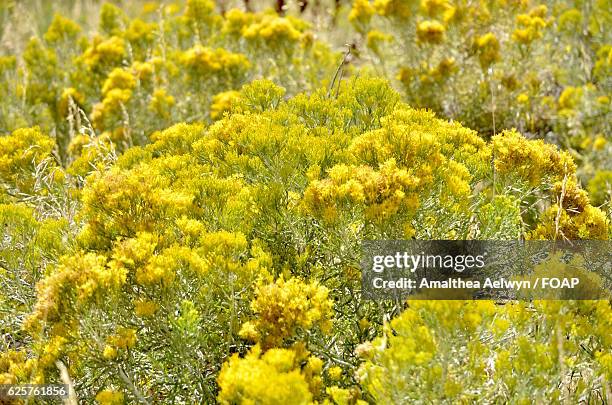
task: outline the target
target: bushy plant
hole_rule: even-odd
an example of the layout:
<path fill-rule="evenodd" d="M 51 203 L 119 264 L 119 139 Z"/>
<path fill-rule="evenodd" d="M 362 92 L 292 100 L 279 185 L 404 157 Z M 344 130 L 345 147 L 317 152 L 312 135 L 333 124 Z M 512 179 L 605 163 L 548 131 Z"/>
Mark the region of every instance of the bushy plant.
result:
<path fill-rule="evenodd" d="M 212 0 L 188 0 L 182 9 L 178 4 L 154 7 L 154 12 L 142 13 L 139 17 L 131 18 L 121 9 L 109 2 L 101 6 L 99 26 L 96 34 L 90 36 L 74 21 L 56 13 L 43 37 L 34 37 L 28 41 L 21 57 L 3 56 L 0 60 L 0 74 L 8 80 L 0 89 L 4 101 L 0 116 L 0 127 L 5 133 L 21 126 L 39 125 L 45 132 L 55 133 L 60 161 L 65 167 L 79 157 L 77 145 L 91 145 L 100 137 L 110 138 L 119 150 L 147 143 L 149 133 L 177 122 L 206 121 L 219 116 L 211 113 L 211 104 L 217 94 L 239 89 L 242 84 L 259 77 L 268 77 L 285 86 L 292 94 L 317 86 L 331 75 L 340 58 L 324 43 L 314 39 L 308 23 L 295 17 L 282 17 L 273 12 L 244 12 L 234 8 L 221 16 Z"/>
<path fill-rule="evenodd" d="M 570 155 L 540 141 L 529 141 L 516 132 L 504 132 L 488 142 L 461 125 L 436 118 L 433 113 L 407 107 L 383 79 L 365 77 L 342 83 L 337 97 L 327 95 L 327 88 L 282 101 L 283 89 L 266 80 L 243 86 L 228 114 L 211 125 L 179 124 L 152 135 L 152 144 L 128 149 L 112 166 L 92 172 L 80 194 L 79 229 L 71 248 L 54 261 L 38 285 L 36 303 L 22 325 L 31 344 L 22 349 L 5 351 L 4 381 L 58 381 L 57 360 L 64 362 L 82 398 L 121 397 L 131 402 L 144 398 L 154 402 L 198 398 L 228 402 L 334 401 L 340 403 L 386 397 L 356 373 L 361 361 L 354 355 L 381 331 L 389 334 L 385 321 L 405 307 L 390 302 L 381 306 L 360 297 L 359 250 L 361 240 L 387 238 L 479 238 L 556 237 L 569 236 L 570 225 L 589 223 L 570 236 L 576 238 L 608 238 L 608 225 L 602 212 L 589 204 L 587 195 L 574 183 L 565 187 L 565 204 L 555 205 L 560 191 L 557 183 L 575 181 L 575 166 Z M 483 321 L 503 316 L 505 309 L 490 302 L 477 305 L 474 315 L 457 317 L 474 324 L 475 331 Z M 551 210 L 564 216 L 561 228 L 544 209 L 533 209 L 532 199 L 548 199 Z M 286 391 L 261 385 L 263 372 Z M 525 315 L 526 326 L 538 324 L 538 306 L 532 316 Z M 443 386 L 458 394 L 458 377 Z M 609 305 L 603 301 L 597 307 L 603 317 L 610 313 Z M 543 336 L 543 344 L 555 346 L 554 334 Z M 432 355 L 417 355 L 422 366 L 433 360 Z M 443 349 L 432 334 L 430 350 Z M 516 307 L 528 314 L 529 304 L 519 302 Z M 452 312 L 455 304 L 433 304 Z M 568 365 L 560 373 L 561 378 L 575 369 Z M 482 342 L 492 353 L 501 348 Z M 462 334 L 461 329 L 448 325 L 449 330 Z"/>
<path fill-rule="evenodd" d="M 601 402 L 610 401 L 612 308 L 609 301 L 487 301 L 367 300 L 362 294 L 360 266 L 362 241 L 383 239 L 602 240 L 610 239 L 609 102 L 610 42 L 605 29 L 610 14 L 603 2 L 546 2 L 546 6 L 528 1 L 364 0 L 334 1 L 329 33 L 321 29 L 321 2 L 276 2 L 276 12 L 264 1 L 223 2 L 188 0 L 176 3 L 101 3 L 94 27 L 86 18 L 70 19 L 61 2 L 45 5 L 38 35 L 0 47 L 0 180 L 0 384 L 67 383 L 74 386 L 79 401 L 102 403 L 349 404 L 423 402 Z M 360 38 L 341 55 L 329 41 L 350 35 L 349 22 Z M 0 24 L 19 14 L 19 3 L 0 3 Z M 569 269 L 553 257 L 551 271 L 566 275 Z"/>
<path fill-rule="evenodd" d="M 583 181 L 593 177 L 596 167 L 610 167 L 610 79 L 610 36 L 606 26 L 612 21 L 609 7 L 602 1 L 489 1 L 471 2 L 448 0 L 405 1 L 401 0 L 355 0 L 349 18 L 359 35 L 364 57 L 376 72 L 393 79 L 409 104 L 416 107 L 430 108 L 486 135 L 494 135 L 504 129 L 515 128 L 529 136 L 554 142 L 571 152 L 580 167 L 579 173 Z"/>

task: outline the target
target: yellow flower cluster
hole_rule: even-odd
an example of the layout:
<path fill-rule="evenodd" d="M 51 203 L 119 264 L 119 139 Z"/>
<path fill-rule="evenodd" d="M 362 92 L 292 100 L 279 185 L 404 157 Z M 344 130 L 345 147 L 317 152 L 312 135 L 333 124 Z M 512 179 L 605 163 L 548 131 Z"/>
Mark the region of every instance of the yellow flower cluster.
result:
<path fill-rule="evenodd" d="M 416 192 L 421 184 L 421 179 L 411 174 L 405 169 L 399 169 L 394 159 L 390 159 L 381 165 L 380 170 L 376 171 L 368 166 L 355 167 L 344 165 L 337 165 L 329 170 L 329 178 L 321 180 L 314 180 L 304 192 L 303 204 L 307 211 L 333 221 L 344 207 L 343 201 L 347 201 L 355 205 L 363 205 L 366 209 L 366 217 L 383 221 L 395 215 L 400 211 L 415 211 L 419 204 L 418 193 Z"/>
<path fill-rule="evenodd" d="M 299 364 L 302 359 L 294 350 L 277 348 L 271 349 L 262 354 L 262 350 L 257 344 L 243 359 L 235 355 L 223 366 L 219 376 L 220 393 L 218 399 L 222 404 L 243 403 L 247 401 L 252 403 L 273 404 L 279 404 L 288 403 L 305 405 L 311 403 L 313 396 L 309 388 L 309 384 L 301 371 Z"/>
<path fill-rule="evenodd" d="M 52 44 L 64 41 L 73 41 L 77 38 L 81 31 L 81 27 L 70 19 L 66 18 L 59 14 L 55 14 L 53 20 L 44 36 L 45 41 Z"/>
<path fill-rule="evenodd" d="M 483 69 L 487 68 L 492 64 L 498 61 L 501 57 L 500 52 L 500 46 L 499 42 L 497 38 L 494 33 L 489 32 L 477 38 L 475 43 L 480 63 Z"/>
<path fill-rule="evenodd" d="M 10 136 L 0 136 L 0 179 L 5 187 L 27 193 L 32 191 L 36 181 L 31 174 L 36 171 L 36 167 L 42 163 L 46 159 L 50 158 L 52 152 L 55 147 L 55 143 L 53 139 L 41 133 L 38 127 L 32 128 L 25 128 L 14 131 Z"/>
<path fill-rule="evenodd" d="M 515 131 L 506 131 L 493 137 L 493 147 L 495 159 L 495 167 L 498 173 L 502 175 L 514 174 L 534 186 L 540 183 L 543 177 L 548 176 L 557 181 L 563 178 L 566 174 L 570 175 L 575 172 L 576 167 L 570 155 L 565 151 L 560 151 L 553 145 L 547 144 L 541 140 L 529 141 Z"/>
<path fill-rule="evenodd" d="M 231 111 L 232 107 L 236 105 L 240 100 L 240 92 L 231 90 L 224 92 L 218 94 L 213 97 L 210 114 L 212 119 L 215 120 L 222 118 L 224 113 Z"/>
<path fill-rule="evenodd" d="M 595 2 L 590 13 L 583 13 L 580 7 L 572 8 L 562 1 L 543 2 L 502 0 L 466 2 L 455 0 L 354 0 L 349 19 L 358 33 L 357 48 L 367 46 L 372 52 L 364 58 L 369 69 L 395 80 L 397 85 L 402 88 L 404 101 L 414 107 L 431 109 L 442 116 L 461 122 L 488 137 L 513 128 L 532 133 L 536 139 L 551 138 L 554 143 L 574 149 L 580 178 L 586 181 L 594 175 L 593 166 L 608 166 L 607 147 L 590 148 L 599 134 L 608 135 L 609 128 L 600 117 L 609 115 L 609 91 L 605 84 L 611 70 L 612 54 L 603 21 L 608 21 L 609 12 L 604 2 Z M 583 37 L 591 38 L 585 46 Z M 558 98 L 560 103 L 556 107 L 553 100 Z M 586 48 L 590 58 L 584 58 Z M 585 70 L 593 73 L 584 76 Z"/>
<path fill-rule="evenodd" d="M 71 285 L 73 289 L 68 294 L 74 294 L 77 303 L 84 303 L 97 294 L 106 294 L 121 287 L 126 281 L 127 271 L 106 266 L 106 257 L 90 253 L 85 253 L 63 258 L 57 269 L 38 285 L 38 301 L 33 312 L 27 321 L 28 328 L 39 329 L 45 321 L 54 319 L 61 315 L 71 304 L 71 300 L 63 295 L 66 294 L 65 285 Z"/>
<path fill-rule="evenodd" d="M 516 28 L 512 35 L 512 39 L 520 44 L 527 45 L 531 44 L 533 41 L 542 37 L 542 30 L 548 25 L 544 19 L 547 12 L 547 7 L 543 5 L 533 9 L 529 14 L 519 14 L 516 19 L 517 25 L 522 28 Z"/>
<path fill-rule="evenodd" d="M 261 20 L 246 27 L 242 32 L 243 37 L 248 40 L 259 40 L 271 43 L 272 42 L 289 43 L 297 41 L 301 37 L 301 33 L 295 26 L 290 19 L 279 17 L 272 15 L 265 15 Z"/>
<path fill-rule="evenodd" d="M 101 68 L 108 66 L 119 65 L 125 56 L 126 54 L 125 43 L 122 38 L 115 36 L 105 39 L 99 36 L 93 39 L 93 44 L 83 53 L 83 60 L 85 64 L 92 68 L 100 67 Z"/>
<path fill-rule="evenodd" d="M 418 5 L 418 1 L 392 0 L 374 0 L 373 6 L 377 14 L 388 17 L 396 17 L 401 19 L 405 19 L 410 17 L 414 15 Z"/>
<path fill-rule="evenodd" d="M 259 343 L 264 349 L 281 345 L 284 340 L 293 337 L 298 329 L 307 330 L 319 325 L 323 331 L 329 331 L 331 325 L 332 303 L 328 297 L 328 289 L 313 282 L 308 284 L 293 278 L 286 281 L 282 278 L 270 284 L 259 283 L 255 290 L 255 298 L 251 303 L 251 308 L 257 319 L 245 323 L 240 330 L 240 337 Z"/>
<path fill-rule="evenodd" d="M 0 86 L 0 97 L 10 101 L 11 107 L 0 111 L 0 126 L 9 131 L 22 127 L 38 125 L 46 132 L 57 134 L 59 162 L 65 167 L 81 157 L 68 154 L 68 146 L 75 137 L 87 130 L 89 138 L 96 138 L 89 130 L 105 131 L 119 153 L 132 146 L 148 143 L 148 134 L 182 121 L 207 121 L 214 119 L 210 109 L 214 95 L 236 90 L 250 79 L 262 76 L 275 79 L 291 86 L 291 93 L 318 86 L 322 79 L 331 76 L 337 64 L 337 54 L 307 31 L 309 24 L 294 16 L 281 17 L 271 12 L 248 12 L 232 9 L 223 14 L 212 0 L 189 0 L 184 6 L 174 3 L 164 7 L 144 4 L 142 12 L 137 18 L 130 18 L 121 8 L 109 3 L 100 5 L 100 23 L 98 33 L 91 37 L 84 34 L 90 30 L 59 14 L 55 15 L 45 34 L 24 44 L 22 54 L 1 56 L 0 70 L 7 83 Z M 73 171 L 84 176 L 95 167 L 80 163 Z M 284 73 L 288 69 L 296 72 L 297 82 Z M 270 52 L 282 57 L 270 65 Z"/>
<path fill-rule="evenodd" d="M 107 338 L 107 343 L 115 349 L 120 350 L 126 350 L 135 346 L 137 339 L 136 332 L 134 329 L 126 328 L 120 328 L 115 335 L 112 335 Z"/>
<path fill-rule="evenodd" d="M 192 75 L 197 76 L 205 77 L 213 75 L 222 76 L 223 74 L 230 75 L 238 74 L 249 69 L 251 65 L 245 55 L 236 53 L 229 52 L 222 48 L 212 49 L 198 45 L 185 52 L 180 61 L 188 68 Z"/>
<path fill-rule="evenodd" d="M 114 68 L 110 73 L 104 83 L 102 87 L 102 94 L 107 95 L 111 91 L 115 89 L 128 90 L 133 89 L 136 85 L 136 80 L 134 76 L 128 71 L 124 69 L 120 68 Z"/>
<path fill-rule="evenodd" d="M 123 393 L 111 390 L 102 390 L 95 397 L 96 401 L 101 405 L 121 405 L 125 403 L 124 399 L 124 395 Z"/>
<path fill-rule="evenodd" d="M 26 361 L 26 351 L 10 350 L 6 351 L 0 352 L 0 384 L 15 384 L 18 382 L 18 378 L 22 380 L 28 377 L 23 375 L 22 366 Z"/>
<path fill-rule="evenodd" d="M 137 316 L 145 317 L 149 317 L 155 314 L 159 307 L 159 305 L 152 301 L 140 300 L 134 304 L 134 311 Z"/>
<path fill-rule="evenodd" d="M 186 9 L 185 16 L 189 19 L 196 21 L 205 21 L 213 13 L 215 6 L 214 2 L 210 0 L 188 0 L 186 4 Z"/>
<path fill-rule="evenodd" d="M 416 30 L 416 37 L 419 42 L 436 44 L 441 43 L 444 38 L 445 28 L 441 23 L 435 20 L 426 20 L 418 23 Z"/>
<path fill-rule="evenodd" d="M 72 180 L 79 190 L 73 223 L 50 231 L 49 242 L 35 247 L 50 257 L 36 296 L 29 297 L 33 310 L 24 326 L 30 340 L 25 351 L 39 370 L 36 377 L 56 381 L 55 360 L 65 360 L 72 378 L 86 386 L 83 398 L 94 399 L 105 386 L 130 395 L 116 367 L 133 367 L 132 384 L 148 400 L 171 398 L 188 403 L 196 389 L 206 402 L 330 401 L 356 403 L 363 397 L 394 404 L 400 398 L 438 402 L 443 398 L 468 402 L 476 399 L 472 394 L 486 389 L 490 362 L 514 364 L 532 387 L 540 387 L 537 374 L 524 369 L 520 356 L 546 359 L 557 335 L 548 328 L 544 339 L 526 332 L 542 318 L 551 319 L 541 308 L 531 312 L 522 305 L 499 308 L 490 302 L 414 302 L 395 320 L 380 326 L 381 310 L 360 300 L 355 258 L 356 247 L 365 239 L 418 238 L 423 239 L 540 237 L 556 222 L 566 237 L 591 238 L 609 234 L 604 213 L 589 203 L 577 180 L 572 156 L 543 141 L 530 140 L 515 131 L 505 131 L 488 140 L 458 123 L 437 118 L 434 112 L 409 108 L 385 80 L 365 75 L 339 83 L 332 94 L 327 87 L 293 97 L 270 80 L 256 81 L 215 99 L 222 113 L 212 125 L 180 123 L 145 135 L 142 146 L 129 147 L 119 156 L 104 156 L 105 136 L 85 132 L 68 144 L 98 169 Z M 148 108 L 150 99 L 138 99 L 141 90 L 165 89 L 173 70 L 151 62 L 151 68 L 110 69 L 101 76 L 107 84 L 105 98 L 117 91 L 129 91 L 128 119 L 144 119 L 129 110 L 139 103 Z M 21 171 L 29 177 L 35 168 L 19 159 L 28 149 L 17 142 L 24 136 L 44 145 L 48 156 L 55 145 L 34 129 L 1 144 L 0 162 L 19 162 L 3 165 L 3 180 Z M 602 338 L 606 308 L 576 307 L 580 315 L 576 332 L 563 322 L 563 333 Z M 510 387 L 494 400 L 531 391 L 500 371 L 495 387 Z M 21 381 L 25 363 L 19 360 L 1 378 Z M 355 346 L 366 359 L 357 384 L 352 378 L 358 366 L 352 352 Z M 560 204 L 554 215 L 532 203 L 531 197 Z M 550 380 L 562 374 L 554 365 L 537 372 Z M 596 359 L 577 356 L 571 356 L 600 373 Z M 533 350 L 513 337 L 515 332 L 531 341 Z M 0 209 L 1 220 L 22 216 Z M 439 61 L 440 72 L 452 69 L 452 63 Z M 107 334 L 99 331 L 100 322 L 109 325 Z M 448 365 L 451 354 L 460 360 Z M 545 391 L 541 401 L 554 397 Z M 510 354 L 498 357 L 497 348 Z M 379 335 L 373 343 L 357 346 Z M 2 202 L 18 198 L 8 194 Z"/>
<path fill-rule="evenodd" d="M 364 24 L 369 22 L 372 17 L 375 13 L 375 7 L 371 4 L 369 0 L 355 0 L 352 5 L 352 7 L 348 19 L 355 24 Z"/>
<path fill-rule="evenodd" d="M 582 239 L 605 240 L 609 239 L 609 222 L 605 214 L 601 210 L 589 205 L 578 211 L 573 211 L 570 209 L 560 209 L 558 204 L 553 204 L 544 214 L 538 227 L 530 234 L 530 238 L 534 239 L 551 240 L 562 239 L 573 240 Z"/>

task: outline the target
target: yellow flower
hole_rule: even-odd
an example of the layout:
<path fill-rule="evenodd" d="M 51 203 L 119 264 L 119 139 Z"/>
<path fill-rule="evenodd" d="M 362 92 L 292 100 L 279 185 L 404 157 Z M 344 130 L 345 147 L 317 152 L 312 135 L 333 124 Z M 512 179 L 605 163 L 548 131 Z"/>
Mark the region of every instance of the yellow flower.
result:
<path fill-rule="evenodd" d="M 172 283 L 175 277 L 176 259 L 170 255 L 166 255 L 162 254 L 162 255 L 153 256 L 145 266 L 137 270 L 136 279 L 139 284 L 146 285 L 154 285 L 159 284 L 164 285 L 168 285 Z"/>
<path fill-rule="evenodd" d="M 102 31 L 108 34 L 113 35 L 117 35 L 124 27 L 127 21 L 127 18 L 125 14 L 120 8 L 115 5 L 111 3 L 104 3 L 101 8 L 100 13 L 100 27 Z"/>
<path fill-rule="evenodd" d="M 332 381 L 338 381 L 342 378 L 343 369 L 337 366 L 333 366 L 329 368 L 327 372 L 329 377 Z"/>
<path fill-rule="evenodd" d="M 475 42 L 480 64 L 483 69 L 487 68 L 492 64 L 500 60 L 501 57 L 500 52 L 500 45 L 498 40 L 496 36 L 491 31 L 477 38 Z"/>
<path fill-rule="evenodd" d="M 547 6 L 542 4 L 536 7 L 529 11 L 530 16 L 536 18 L 534 17 L 544 18 L 548 12 L 548 10 Z"/>
<path fill-rule="evenodd" d="M 607 143 L 606 137 L 602 134 L 598 134 L 595 138 L 595 139 L 593 143 L 593 149 L 597 151 L 600 151 L 604 149 Z"/>
<path fill-rule="evenodd" d="M 106 66 L 119 64 L 124 57 L 126 52 L 124 40 L 117 36 L 113 36 L 105 40 L 101 37 L 95 37 L 93 41 L 93 45 L 88 48 L 83 55 L 85 63 L 91 68 L 96 68 Z"/>
<path fill-rule="evenodd" d="M 55 365 L 55 361 L 59 358 L 64 351 L 65 350 L 65 346 L 68 340 L 62 336 L 54 336 L 44 345 L 42 354 L 40 356 L 39 360 L 39 364 L 43 367 L 50 367 Z"/>
<path fill-rule="evenodd" d="M 441 60 L 435 68 L 430 70 L 430 74 L 434 79 L 439 80 L 443 80 L 447 78 L 452 74 L 458 70 L 458 68 L 456 65 L 455 59 L 451 57 L 452 58 L 445 58 Z"/>
<path fill-rule="evenodd" d="M 233 53 L 221 48 L 213 49 L 198 45 L 186 51 L 181 57 L 181 61 L 185 66 L 189 68 L 193 75 L 200 75 L 206 77 L 222 73 L 233 76 L 249 69 L 251 65 L 249 61 L 245 55 L 238 53 Z"/>
<path fill-rule="evenodd" d="M 496 318 L 494 322 L 493 323 L 492 329 L 493 333 L 497 336 L 501 336 L 506 333 L 506 332 L 510 326 L 510 324 L 509 320 L 499 317 L 501 318 Z"/>
<path fill-rule="evenodd" d="M 78 36 L 81 31 L 81 27 L 70 19 L 64 17 L 59 14 L 55 14 L 52 22 L 44 36 L 45 41 L 49 43 L 57 43 L 63 41 L 74 41 Z"/>
<path fill-rule="evenodd" d="M 581 88 L 571 87 L 573 86 L 567 86 L 563 91 L 559 97 L 558 104 L 560 109 L 564 109 L 571 110 L 575 108 L 581 100 L 583 92 Z"/>
<path fill-rule="evenodd" d="M 117 334 L 107 337 L 107 341 L 108 345 L 115 349 L 124 350 L 134 347 L 136 343 L 137 339 L 136 330 L 128 328 L 119 328 Z"/>
<path fill-rule="evenodd" d="M 435 17 L 447 10 L 451 7 L 446 0 L 421 0 L 420 6 L 424 13 L 430 17 Z"/>
<path fill-rule="evenodd" d="M 55 143 L 52 138 L 42 133 L 38 127 L 24 128 L 16 130 L 11 134 L 7 136 L 0 136 L 0 178 L 12 187 L 15 187 L 23 192 L 29 193 L 30 189 L 34 186 L 34 179 L 31 173 L 35 172 L 35 167 L 41 163 L 44 159 L 48 158 L 55 147 Z"/>
<path fill-rule="evenodd" d="M 103 85 L 102 90 L 103 95 L 107 95 L 108 92 L 114 89 L 133 89 L 136 85 L 136 81 L 133 75 L 128 71 L 124 69 L 120 68 L 114 68 L 108 76 Z"/>
<path fill-rule="evenodd" d="M 368 24 L 375 12 L 375 10 L 369 0 L 354 0 L 349 16 L 349 20 L 355 24 Z"/>
<path fill-rule="evenodd" d="M 120 405 L 124 404 L 124 397 L 123 393 L 117 391 L 109 390 L 103 390 L 98 393 L 95 398 L 99 403 L 101 405 Z"/>
<path fill-rule="evenodd" d="M 581 26 L 583 18 L 582 13 L 578 10 L 573 8 L 564 12 L 560 16 L 558 20 L 559 31 L 565 31 L 569 33 L 572 33 Z"/>
<path fill-rule="evenodd" d="M 493 137 L 493 145 L 496 157 L 495 166 L 499 175 L 517 175 L 534 185 L 540 183 L 543 176 L 549 176 L 557 180 L 562 179 L 565 174 L 575 171 L 575 164 L 567 152 L 559 151 L 555 147 L 540 140 L 530 141 L 515 131 L 506 131 Z"/>
<path fill-rule="evenodd" d="M 225 14 L 225 20 L 223 28 L 223 32 L 233 35 L 242 35 L 243 31 L 248 25 L 252 23 L 253 19 L 255 18 L 254 14 L 245 12 L 237 8 L 233 8 Z"/>
<path fill-rule="evenodd" d="M 524 45 L 528 45 L 535 40 L 541 38 L 543 34 L 541 30 L 547 25 L 540 14 L 546 13 L 546 7 L 542 8 L 535 8 L 533 14 L 519 14 L 516 19 L 519 26 L 524 28 L 516 28 L 512 35 L 513 40 Z"/>
<path fill-rule="evenodd" d="M 109 345 L 105 345 L 103 352 L 103 357 L 106 359 L 114 359 L 117 355 L 117 350 L 113 347 Z"/>
<path fill-rule="evenodd" d="M 207 21 L 210 17 L 215 7 L 215 3 L 211 0 L 187 0 L 186 5 L 186 9 L 185 16 L 191 20 L 200 22 Z"/>
<path fill-rule="evenodd" d="M 404 0 L 374 0 L 373 6 L 376 11 L 379 15 L 391 18 L 407 19 L 413 16 L 413 12 L 411 3 Z"/>
<path fill-rule="evenodd" d="M 155 36 L 155 31 L 159 25 L 155 23 L 148 23 L 140 19 L 135 19 L 131 21 L 129 26 L 124 35 L 127 40 L 136 45 L 140 45 L 141 46 L 149 44 L 154 40 Z"/>
<path fill-rule="evenodd" d="M 243 359 L 235 353 L 223 367 L 218 378 L 220 390 L 218 400 L 222 403 L 242 403 L 246 400 L 251 403 L 272 404 L 281 404 L 285 403 L 306 404 L 311 402 L 312 397 L 306 377 L 300 372 L 297 355 L 293 350 L 276 348 L 268 351 L 263 354 L 261 348 L 256 344 Z"/>
<path fill-rule="evenodd" d="M 240 92 L 234 91 L 228 91 L 219 93 L 214 96 L 212 101 L 211 110 L 210 114 L 212 119 L 215 120 L 222 118 L 224 113 L 231 111 L 232 107 L 241 100 L 242 97 Z"/>
<path fill-rule="evenodd" d="M 149 317 L 153 315 L 157 311 L 158 307 L 157 303 L 152 301 L 144 300 L 140 300 L 134 303 L 134 311 L 137 316 L 142 317 Z"/>
<path fill-rule="evenodd" d="M 297 279 L 293 278 L 285 282 L 282 277 L 275 282 L 267 285 L 261 282 L 257 285 L 255 293 L 256 297 L 250 306 L 257 316 L 255 320 L 245 323 L 240 332 L 241 337 L 252 339 L 261 344 L 266 348 L 278 345 L 285 339 L 293 336 L 297 328 L 309 329 L 317 325 L 322 326 L 331 316 L 332 304 L 328 297 L 328 290 L 314 282 L 307 284 Z"/>
<path fill-rule="evenodd" d="M 258 21 L 251 24 L 242 30 L 242 34 L 244 38 L 250 41 L 256 41 L 272 48 L 275 48 L 282 44 L 286 46 L 290 44 L 295 43 L 301 38 L 302 34 L 299 26 L 295 26 L 299 20 L 294 20 L 287 18 L 266 14 Z"/>
<path fill-rule="evenodd" d="M 416 31 L 417 38 L 419 42 L 424 42 L 429 43 L 436 44 L 440 43 L 444 39 L 445 27 L 439 22 L 435 20 L 429 20 L 418 23 Z"/>

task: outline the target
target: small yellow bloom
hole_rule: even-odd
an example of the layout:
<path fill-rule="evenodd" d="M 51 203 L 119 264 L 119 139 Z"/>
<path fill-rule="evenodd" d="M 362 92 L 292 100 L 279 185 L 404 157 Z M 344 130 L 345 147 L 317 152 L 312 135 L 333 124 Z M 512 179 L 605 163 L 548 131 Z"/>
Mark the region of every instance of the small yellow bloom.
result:
<path fill-rule="evenodd" d="M 492 64 L 500 60 L 501 56 L 500 53 L 500 44 L 496 36 L 491 31 L 477 38 L 475 44 L 481 66 L 484 70 Z"/>
<path fill-rule="evenodd" d="M 155 302 L 146 300 L 138 301 L 134 304 L 135 309 L 134 310 L 136 315 L 140 317 L 148 317 L 153 315 L 158 310 L 158 306 Z"/>
<path fill-rule="evenodd" d="M 106 345 L 104 348 L 103 353 L 103 357 L 106 359 L 114 359 L 117 355 L 117 350 L 111 346 L 110 345 Z"/>
<path fill-rule="evenodd" d="M 96 395 L 96 399 L 100 405 L 122 405 L 124 402 L 124 397 L 123 393 L 111 390 L 103 390 Z"/>
<path fill-rule="evenodd" d="M 607 141 L 603 134 L 598 134 L 595 139 L 593 143 L 593 149 L 597 151 L 602 151 L 607 143 Z"/>
<path fill-rule="evenodd" d="M 341 367 L 337 366 L 331 366 L 327 371 L 327 373 L 329 377 L 332 381 L 338 381 L 341 379 L 343 371 Z"/>
<path fill-rule="evenodd" d="M 428 21 L 423 21 L 418 24 L 416 34 L 419 42 L 423 42 L 435 44 L 441 43 L 444 38 L 445 31 L 445 27 L 439 22 L 435 20 L 426 20 Z"/>

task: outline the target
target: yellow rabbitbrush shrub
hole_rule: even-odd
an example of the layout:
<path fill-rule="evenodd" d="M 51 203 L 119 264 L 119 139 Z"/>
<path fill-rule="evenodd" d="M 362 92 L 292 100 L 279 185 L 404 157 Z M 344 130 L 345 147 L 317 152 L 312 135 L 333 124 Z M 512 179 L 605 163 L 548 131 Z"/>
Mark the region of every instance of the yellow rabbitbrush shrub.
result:
<path fill-rule="evenodd" d="M 64 256 L 49 266 L 39 286 L 38 300 L 23 323 L 28 342 L 18 352 L 2 350 L 12 364 L 2 370 L 3 380 L 59 382 L 56 359 L 64 363 L 82 398 L 115 398 L 114 393 L 131 403 L 143 398 L 151 402 L 190 401 L 248 403 L 331 401 L 350 403 L 379 397 L 376 386 L 385 382 L 354 377 L 360 362 L 353 353 L 382 332 L 390 336 L 384 321 L 402 309 L 393 303 L 376 303 L 362 299 L 358 267 L 362 240 L 414 237 L 422 239 L 468 238 L 514 239 L 555 223 L 534 201 L 555 201 L 559 182 L 570 184 L 561 212 L 571 216 L 599 212 L 578 187 L 571 158 L 554 148 L 512 132 L 488 142 L 460 124 L 439 119 L 430 111 L 411 109 L 382 79 L 364 77 L 340 83 L 337 96 L 323 89 L 283 100 L 284 89 L 266 80 L 244 86 L 225 116 L 211 125 L 182 123 L 152 134 L 149 145 L 131 147 L 114 162 L 88 175 L 80 197 L 78 234 Z M 405 333 L 418 333 L 425 342 L 412 353 L 389 359 L 425 367 L 444 349 L 442 339 L 419 323 Z M 448 324 L 449 332 L 478 331 L 481 324 L 503 314 L 505 309 L 486 302 L 462 318 L 467 324 Z M 527 328 L 536 327 L 542 308 L 517 303 Z M 576 234 L 585 238 L 608 237 L 608 223 L 602 220 Z M 471 349 L 492 354 L 497 348 L 476 340 Z M 445 386 L 452 394 L 461 380 L 453 374 Z M 437 366 L 427 370 L 433 382 L 440 381 Z M 455 313 L 453 305 L 439 302 L 440 310 Z M 609 307 L 597 306 L 598 316 L 609 316 Z M 522 152 L 530 157 L 516 165 Z M 499 377 L 508 385 L 513 375 Z M 557 375 L 575 370 L 568 366 Z"/>

